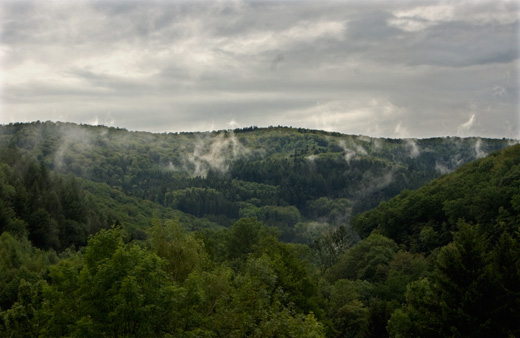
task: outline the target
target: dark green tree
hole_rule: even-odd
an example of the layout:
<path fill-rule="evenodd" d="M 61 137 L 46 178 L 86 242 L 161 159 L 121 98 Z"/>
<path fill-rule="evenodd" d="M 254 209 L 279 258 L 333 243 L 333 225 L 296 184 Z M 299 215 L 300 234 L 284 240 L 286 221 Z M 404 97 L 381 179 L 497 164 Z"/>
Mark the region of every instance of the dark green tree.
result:
<path fill-rule="evenodd" d="M 139 337 L 160 336 L 167 332 L 174 332 L 178 329 L 175 325 L 175 306 L 179 288 L 168 278 L 164 268 L 164 261 L 157 256 L 134 244 L 123 244 L 121 230 L 117 229 L 103 230 L 89 240 L 83 259 L 78 261 L 65 260 L 51 270 L 51 283 L 45 293 L 46 297 L 44 312 L 47 319 L 43 336 L 117 336 Z"/>

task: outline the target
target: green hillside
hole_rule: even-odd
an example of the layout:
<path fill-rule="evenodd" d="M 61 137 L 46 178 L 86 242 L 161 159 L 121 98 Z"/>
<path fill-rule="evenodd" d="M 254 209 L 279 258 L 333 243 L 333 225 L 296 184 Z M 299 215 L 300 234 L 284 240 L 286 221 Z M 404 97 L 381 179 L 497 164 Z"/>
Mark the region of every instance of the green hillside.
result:
<path fill-rule="evenodd" d="M 336 313 L 338 324 L 350 323 L 361 313 L 365 312 L 362 318 L 372 331 L 377 327 L 381 336 L 389 334 L 393 337 L 437 337 L 442 336 L 465 337 L 510 337 L 519 335 L 520 283 L 520 145 L 515 145 L 463 166 L 453 173 L 444 176 L 415 191 L 406 191 L 373 209 L 354 218 L 351 223 L 364 239 L 338 257 L 336 263 L 325 273 L 328 279 L 341 288 L 346 283 L 354 294 L 346 314 Z M 355 326 L 361 333 L 364 328 Z M 367 287 L 370 297 L 366 298 Z"/>
<path fill-rule="evenodd" d="M 507 147 L 509 140 L 443 138 L 424 140 L 387 140 L 287 128 L 250 129 L 211 133 L 169 134 L 137 133 L 119 129 L 56 123 L 2 125 L 0 139 L 0 337 L 466 337 L 511 337 L 520 336 L 520 145 Z M 360 212 L 377 203 L 378 208 Z"/>
<path fill-rule="evenodd" d="M 242 217 L 255 217 L 266 224 L 280 228 L 283 240 L 310 243 L 318 230 L 347 224 L 351 216 L 367 210 L 396 195 L 404 189 L 415 189 L 444 173 L 452 171 L 459 166 L 493 151 L 506 147 L 512 141 L 506 140 L 471 138 L 442 138 L 418 140 L 379 139 L 310 130 L 279 127 L 263 128 L 251 128 L 205 133 L 154 134 L 100 126 L 77 125 L 68 123 L 37 122 L 28 124 L 15 124 L 0 126 L 0 147 L 16 148 L 21 154 L 42 164 L 50 171 L 104 184 L 125 194 L 152 202 L 226 227 Z"/>
<path fill-rule="evenodd" d="M 496 239 L 504 230 L 512 233 L 520 224 L 518 214 L 520 210 L 520 146 L 516 145 L 482 159 L 477 160 L 459 168 L 453 173 L 440 178 L 415 191 L 406 191 L 387 202 L 381 203 L 378 207 L 355 218 L 351 223 L 356 231 L 364 238 L 374 231 L 380 233 L 415 252 L 429 252 L 434 248 L 448 244 L 452 239 L 452 233 L 456 230 L 459 219 L 474 225 L 485 225 L 487 236 Z"/>
<path fill-rule="evenodd" d="M 76 177 L 70 174 L 61 174 L 49 171 L 43 163 L 23 154 L 16 148 L 0 149 L 0 232 L 6 231 L 23 236 L 28 235 L 33 244 L 40 248 L 61 251 L 71 246 L 78 248 L 86 245 L 88 236 L 115 224 L 122 224 L 135 238 L 144 238 L 146 229 L 151 226 L 153 218 L 164 219 L 180 219 L 187 229 L 191 230 L 209 227 L 218 227 L 218 225 L 206 219 L 201 219 L 138 197 L 128 196 L 123 192 L 104 183 L 98 183 Z"/>

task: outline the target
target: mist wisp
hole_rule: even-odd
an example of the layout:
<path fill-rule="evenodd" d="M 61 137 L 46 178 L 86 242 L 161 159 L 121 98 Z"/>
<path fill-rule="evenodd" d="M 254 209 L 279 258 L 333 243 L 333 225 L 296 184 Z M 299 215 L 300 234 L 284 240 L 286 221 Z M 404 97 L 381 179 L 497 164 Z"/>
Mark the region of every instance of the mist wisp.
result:
<path fill-rule="evenodd" d="M 206 177 L 209 171 L 212 170 L 224 174 L 228 172 L 231 161 L 238 159 L 249 154 L 249 150 L 242 145 L 236 137 L 233 131 L 224 131 L 213 137 L 207 137 L 201 138 L 195 143 L 193 152 L 187 155 L 185 159 L 187 164 L 186 169 L 191 172 L 193 176 Z"/>
<path fill-rule="evenodd" d="M 68 165 L 67 160 L 67 153 L 80 151 L 82 152 L 91 148 L 93 139 L 92 135 L 88 132 L 82 128 L 66 126 L 59 129 L 60 146 L 58 148 L 55 152 L 53 158 L 53 164 L 55 169 L 59 171 L 63 169 Z"/>
<path fill-rule="evenodd" d="M 353 143 L 351 147 L 347 146 L 346 142 L 344 140 L 339 140 L 338 145 L 343 149 L 345 161 L 349 164 L 351 160 L 358 158 L 360 156 L 367 155 L 367 151 L 360 145 L 356 143 Z"/>
<path fill-rule="evenodd" d="M 474 150 L 475 150 L 476 158 L 482 158 L 486 156 L 487 156 L 487 154 L 486 152 L 482 150 L 482 140 L 479 138 L 478 138 L 475 143 Z"/>
<path fill-rule="evenodd" d="M 420 151 L 419 147 L 415 139 L 406 139 L 406 144 L 409 149 L 409 157 L 411 158 L 415 158 L 419 156 L 421 152 Z"/>

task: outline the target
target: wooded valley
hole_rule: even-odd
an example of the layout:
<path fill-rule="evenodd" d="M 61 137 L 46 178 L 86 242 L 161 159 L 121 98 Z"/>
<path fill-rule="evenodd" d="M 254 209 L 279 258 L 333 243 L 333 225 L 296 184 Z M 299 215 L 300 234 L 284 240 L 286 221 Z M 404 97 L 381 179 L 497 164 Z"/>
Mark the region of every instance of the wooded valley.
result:
<path fill-rule="evenodd" d="M 206 133 L 153 134 L 108 127 L 45 122 L 0 125 L 0 335 L 8 337 L 440 337 L 512 337 L 520 335 L 520 148 L 513 140 L 474 138 L 386 139 L 283 127 L 248 128 Z"/>

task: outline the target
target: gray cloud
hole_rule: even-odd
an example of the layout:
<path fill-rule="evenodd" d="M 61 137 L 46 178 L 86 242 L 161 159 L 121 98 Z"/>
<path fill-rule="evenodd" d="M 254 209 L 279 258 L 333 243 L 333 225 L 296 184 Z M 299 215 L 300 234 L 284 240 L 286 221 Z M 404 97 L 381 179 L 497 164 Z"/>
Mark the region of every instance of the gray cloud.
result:
<path fill-rule="evenodd" d="M 5 75 L 1 80 L 0 123 L 38 120 L 60 120 L 76 122 L 107 121 L 132 130 L 180 131 L 228 129 L 227 121 L 234 120 L 241 126 L 287 125 L 385 137 L 424 137 L 448 135 L 519 138 L 519 10 L 516 1 L 492 1 L 448 3 L 437 1 L 281 1 L 184 1 L 162 0 L 148 1 L 96 0 L 39 2 L 6 0 L 0 4 L 0 64 Z"/>

